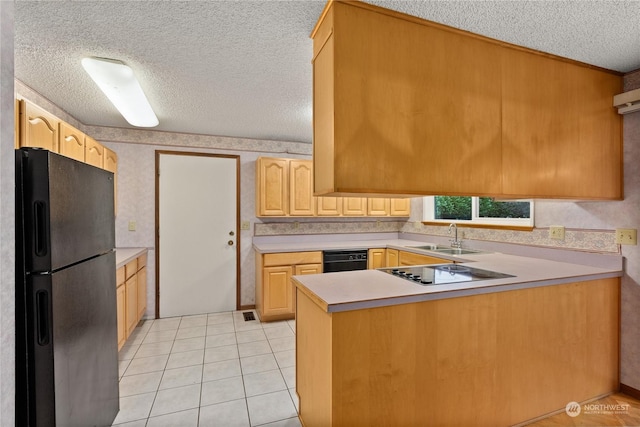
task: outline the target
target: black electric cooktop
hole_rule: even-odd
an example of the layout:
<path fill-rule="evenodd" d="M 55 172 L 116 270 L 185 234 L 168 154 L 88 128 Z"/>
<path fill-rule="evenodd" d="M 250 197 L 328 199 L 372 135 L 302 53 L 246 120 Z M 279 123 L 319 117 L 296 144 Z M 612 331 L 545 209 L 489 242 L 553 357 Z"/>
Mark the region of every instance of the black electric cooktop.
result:
<path fill-rule="evenodd" d="M 458 264 L 441 264 L 435 265 L 401 267 L 383 268 L 379 270 L 413 282 L 422 285 L 439 285 L 443 284 L 485 280 L 511 277 L 515 276 L 498 272 L 480 269 Z"/>

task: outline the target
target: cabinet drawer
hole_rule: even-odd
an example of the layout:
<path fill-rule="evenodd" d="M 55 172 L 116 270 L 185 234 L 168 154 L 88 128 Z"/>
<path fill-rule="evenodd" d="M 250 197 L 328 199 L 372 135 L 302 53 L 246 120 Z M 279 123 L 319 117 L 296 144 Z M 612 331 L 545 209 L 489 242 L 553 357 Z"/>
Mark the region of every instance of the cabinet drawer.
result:
<path fill-rule="evenodd" d="M 307 264 L 322 263 L 322 251 L 315 251 L 313 252 L 300 252 L 278 253 L 265 254 L 263 259 L 265 267 L 270 266 L 292 265 L 301 264 Z"/>
<path fill-rule="evenodd" d="M 423 255 L 413 253 L 409 252 L 401 251 L 399 253 L 399 264 L 402 266 L 413 265 L 432 264 L 451 263 L 451 261 L 444 259 Z"/>
<path fill-rule="evenodd" d="M 117 287 L 118 287 L 124 284 L 126 279 L 125 276 L 125 267 L 121 267 L 117 269 L 116 276 L 117 282 L 116 280 Z"/>
<path fill-rule="evenodd" d="M 134 275 L 137 271 L 138 270 L 137 265 L 137 259 L 134 259 L 125 265 L 125 275 L 126 279 L 128 279 Z"/>
<path fill-rule="evenodd" d="M 137 270 L 139 270 L 141 269 L 147 265 L 147 253 L 145 253 L 137 257 Z"/>

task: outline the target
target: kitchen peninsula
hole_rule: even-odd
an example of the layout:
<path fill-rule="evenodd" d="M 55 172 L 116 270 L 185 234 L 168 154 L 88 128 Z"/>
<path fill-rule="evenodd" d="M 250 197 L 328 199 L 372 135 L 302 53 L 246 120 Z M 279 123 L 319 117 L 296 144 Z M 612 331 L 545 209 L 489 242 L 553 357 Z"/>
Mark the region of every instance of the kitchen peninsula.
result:
<path fill-rule="evenodd" d="M 618 390 L 619 319 L 621 267 L 604 268 L 495 253 L 479 253 L 457 258 L 464 265 L 510 274 L 514 277 L 431 286 L 423 286 L 378 270 L 356 271 L 293 277 L 296 288 L 297 392 L 300 399 L 299 416 L 306 426 L 408 425 L 514 425 L 560 410 L 571 401 L 581 402 Z"/>

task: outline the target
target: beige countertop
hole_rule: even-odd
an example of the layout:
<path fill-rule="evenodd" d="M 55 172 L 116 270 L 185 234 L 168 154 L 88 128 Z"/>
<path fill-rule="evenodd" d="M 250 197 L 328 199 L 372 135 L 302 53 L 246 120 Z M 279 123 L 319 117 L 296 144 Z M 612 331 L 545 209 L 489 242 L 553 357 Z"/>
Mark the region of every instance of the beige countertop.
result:
<path fill-rule="evenodd" d="M 322 307 L 329 312 L 334 312 L 472 295 L 591 280 L 619 277 L 623 274 L 622 256 L 581 253 L 565 256 L 565 262 L 537 257 L 521 256 L 491 251 L 460 255 L 448 255 L 415 248 L 429 242 L 401 239 L 360 240 L 359 241 L 254 243 L 254 249 L 259 253 L 309 251 L 346 249 L 393 248 L 455 261 L 477 268 L 509 274 L 515 277 L 438 285 L 423 286 L 381 271 L 373 270 L 364 270 L 300 276 L 294 276 L 294 283 L 310 296 Z"/>
<path fill-rule="evenodd" d="M 115 248 L 116 258 L 116 268 L 119 268 L 141 255 L 147 252 L 148 248 Z"/>

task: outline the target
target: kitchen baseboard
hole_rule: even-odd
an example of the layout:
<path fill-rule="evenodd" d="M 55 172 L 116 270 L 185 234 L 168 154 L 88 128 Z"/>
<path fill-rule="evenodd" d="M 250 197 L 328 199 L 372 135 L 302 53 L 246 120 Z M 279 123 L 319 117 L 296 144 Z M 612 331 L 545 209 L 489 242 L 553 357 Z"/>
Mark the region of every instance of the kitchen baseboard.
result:
<path fill-rule="evenodd" d="M 240 311 L 244 310 L 248 310 L 255 309 L 255 304 L 253 305 L 244 305 L 240 306 Z"/>
<path fill-rule="evenodd" d="M 620 386 L 620 392 L 640 400 L 640 390 L 637 389 L 627 385 L 621 383 Z"/>

